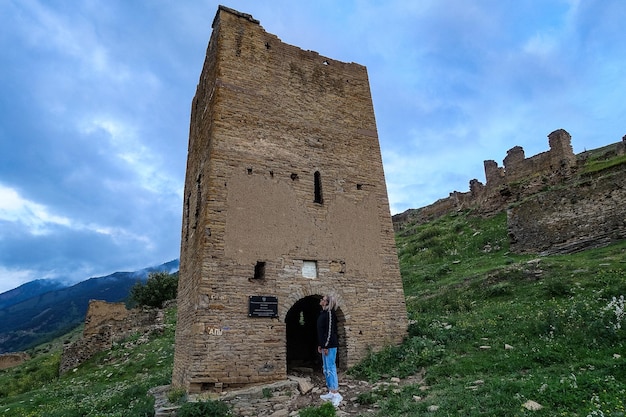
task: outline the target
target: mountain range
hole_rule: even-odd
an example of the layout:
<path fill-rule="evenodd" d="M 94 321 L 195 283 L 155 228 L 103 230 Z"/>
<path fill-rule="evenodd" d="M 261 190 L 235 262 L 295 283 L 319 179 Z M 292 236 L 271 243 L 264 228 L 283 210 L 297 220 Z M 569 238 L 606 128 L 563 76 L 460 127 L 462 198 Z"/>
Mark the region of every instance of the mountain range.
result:
<path fill-rule="evenodd" d="M 40 279 L 26 283 L 16 288 L 0 294 L 0 354 L 25 350 L 64 334 L 84 321 L 89 302 L 93 299 L 115 302 L 125 301 L 131 288 L 139 281 L 145 282 L 151 272 L 165 272 L 172 273 L 178 271 L 179 261 L 173 260 L 157 266 L 148 267 L 135 272 L 116 272 L 107 276 L 91 278 L 70 286 L 54 281 Z"/>

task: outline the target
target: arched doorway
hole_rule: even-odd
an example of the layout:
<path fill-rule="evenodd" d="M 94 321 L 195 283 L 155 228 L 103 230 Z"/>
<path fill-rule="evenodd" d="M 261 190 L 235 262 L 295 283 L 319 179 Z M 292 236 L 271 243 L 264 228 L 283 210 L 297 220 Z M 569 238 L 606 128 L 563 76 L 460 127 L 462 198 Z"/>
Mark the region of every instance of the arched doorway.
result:
<path fill-rule="evenodd" d="M 320 370 L 322 366 L 321 358 L 317 350 L 317 321 L 321 308 L 319 304 L 322 297 L 321 295 L 311 295 L 298 300 L 288 311 L 285 318 L 286 328 L 287 352 L 287 371 L 296 368 L 310 368 L 314 370 Z M 337 317 L 337 327 L 340 345 L 337 357 L 337 365 L 341 370 L 346 362 L 345 339 L 345 330 L 344 328 L 345 318 L 340 308 L 336 311 Z"/>
<path fill-rule="evenodd" d="M 321 363 L 317 349 L 317 335 L 316 324 L 317 318 L 321 309 L 319 302 L 322 296 L 308 296 L 297 301 L 290 309 L 285 317 L 287 346 L 287 370 L 300 367 L 316 369 L 321 369 Z"/>

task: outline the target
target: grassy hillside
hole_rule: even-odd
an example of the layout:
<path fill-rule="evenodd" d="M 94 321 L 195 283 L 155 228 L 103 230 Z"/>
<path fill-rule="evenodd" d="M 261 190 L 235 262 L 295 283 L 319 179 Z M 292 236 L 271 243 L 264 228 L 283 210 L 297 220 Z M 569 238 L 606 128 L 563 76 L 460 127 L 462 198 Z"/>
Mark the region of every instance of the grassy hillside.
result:
<path fill-rule="evenodd" d="M 130 290 L 138 281 L 145 282 L 150 273 L 178 269 L 179 261 L 174 260 L 163 264 L 132 272 L 117 272 L 103 277 L 91 278 L 68 287 L 51 284 L 48 291 L 38 288 L 44 285 L 35 281 L 2 294 L 0 312 L 0 353 L 23 351 L 63 335 L 83 322 L 91 299 L 119 302 L 127 298 Z"/>
<path fill-rule="evenodd" d="M 626 242 L 573 255 L 545 257 L 517 256 L 508 252 L 505 214 L 485 221 L 463 214 L 445 217 L 426 225 L 408 227 L 396 236 L 410 319 L 410 337 L 400 348 L 392 348 L 372 357 L 353 370 L 356 375 L 376 380 L 383 374 L 404 376 L 424 366 L 429 390 L 421 391 L 414 387 L 363 400 L 378 401 L 381 416 L 425 415 L 430 406 L 432 416 L 623 416 L 626 402 L 626 315 L 623 298 L 626 292 Z M 530 400 L 544 407 L 539 410 L 529 410 L 536 407 Z"/>
<path fill-rule="evenodd" d="M 59 377 L 58 370 L 62 343 L 68 343 L 67 338 L 60 339 L 48 345 L 38 348 L 33 359 L 16 368 L 0 371 L 0 415 L 5 416 L 26 417 L 30 416 L 63 417 L 95 416 L 102 417 L 128 417 L 151 416 L 154 410 L 152 397 L 146 394 L 149 388 L 170 383 L 174 349 L 175 309 L 168 309 L 166 316 L 166 328 L 162 334 L 145 337 L 137 335 L 115 345 L 111 351 L 99 354 L 85 364 Z"/>
<path fill-rule="evenodd" d="M 358 397 L 363 404 L 376 404 L 374 416 L 623 416 L 626 399 L 626 313 L 624 309 L 626 290 L 626 242 L 573 255 L 544 257 L 520 256 L 509 254 L 504 214 L 486 221 L 461 213 L 445 217 L 426 225 L 410 225 L 397 235 L 398 249 L 411 323 L 408 337 L 403 344 L 371 355 L 350 372 L 357 377 L 375 380 L 408 376 L 424 369 L 428 390 L 422 390 L 418 385 L 405 385 L 400 389 L 381 389 Z M 175 312 L 169 310 L 168 328 L 162 335 L 128 340 L 62 377 L 56 375 L 59 357 L 58 345 L 45 346 L 31 361 L 15 369 L 0 371 L 0 414 L 10 416 L 143 416 L 151 414 L 152 401 L 146 394 L 148 388 L 168 383 L 171 374 Z M 542 409 L 533 411 L 529 399 L 541 405 Z"/>

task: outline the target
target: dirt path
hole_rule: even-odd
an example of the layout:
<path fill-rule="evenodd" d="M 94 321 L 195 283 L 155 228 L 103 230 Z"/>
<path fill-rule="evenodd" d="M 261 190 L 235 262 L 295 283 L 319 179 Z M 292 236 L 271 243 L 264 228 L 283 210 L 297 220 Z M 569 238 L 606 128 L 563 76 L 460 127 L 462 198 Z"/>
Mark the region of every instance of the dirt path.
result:
<path fill-rule="evenodd" d="M 363 404 L 359 399 L 367 398 L 369 394 L 381 390 L 388 389 L 392 390 L 399 389 L 408 384 L 422 384 L 424 375 L 423 371 L 418 374 L 405 379 L 393 378 L 372 384 L 368 382 L 355 379 L 344 373 L 339 373 L 339 391 L 344 398 L 337 410 L 337 416 L 374 416 L 377 411 L 375 404 Z M 273 409 L 265 409 L 266 414 L 259 414 L 273 417 L 290 416 L 297 416 L 297 412 L 303 408 L 322 405 L 324 401 L 319 396 L 327 392 L 322 372 L 307 371 L 291 371 L 289 376 L 306 379 L 313 387 L 308 393 L 304 394 L 297 390 L 287 397 L 282 397 L 286 403 L 272 405 Z M 276 393 L 279 397 L 284 394 Z"/>
<path fill-rule="evenodd" d="M 202 401 L 218 399 L 229 404 L 232 408 L 234 417 L 297 417 L 299 411 L 307 407 L 323 405 L 324 401 L 320 399 L 320 395 L 327 392 L 322 372 L 304 368 L 290 371 L 288 380 L 265 385 L 258 385 L 239 390 L 235 390 L 212 395 L 200 394 L 190 396 L 189 401 Z M 344 373 L 339 373 L 339 391 L 344 398 L 337 410 L 337 415 L 341 417 L 349 416 L 362 417 L 374 416 L 377 412 L 375 404 L 368 404 L 362 399 L 375 395 L 377 391 L 386 390 L 400 390 L 403 386 L 411 384 L 419 384 L 423 390 L 428 389 L 423 384 L 424 370 L 406 379 L 390 378 L 373 384 L 368 382 L 355 379 Z M 178 406 L 171 404 L 167 401 L 168 385 L 151 390 L 151 394 L 155 397 L 155 417 L 169 417 L 173 415 Z M 304 387 L 305 393 L 301 393 Z"/>

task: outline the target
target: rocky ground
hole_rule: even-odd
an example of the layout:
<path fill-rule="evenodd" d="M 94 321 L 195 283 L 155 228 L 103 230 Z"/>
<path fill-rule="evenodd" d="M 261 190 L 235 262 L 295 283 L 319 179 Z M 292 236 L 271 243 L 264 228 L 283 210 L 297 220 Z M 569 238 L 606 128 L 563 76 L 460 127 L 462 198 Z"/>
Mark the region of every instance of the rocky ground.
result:
<path fill-rule="evenodd" d="M 290 372 L 288 380 L 265 385 L 256 386 L 240 390 L 221 393 L 219 399 L 230 404 L 233 408 L 234 415 L 240 417 L 298 417 L 298 411 L 311 406 L 319 406 L 324 402 L 318 397 L 327 392 L 322 372 L 310 369 L 302 368 Z M 363 404 L 358 401 L 359 397 L 381 389 L 398 389 L 407 384 L 423 384 L 423 372 L 406 379 L 392 378 L 374 384 L 354 379 L 343 373 L 339 374 L 340 392 L 344 399 L 337 409 L 337 416 L 374 416 L 377 411 L 375 405 Z M 167 417 L 174 416 L 175 408 L 166 403 L 167 392 L 170 387 L 159 387 L 152 392 L 156 399 L 156 410 L 155 417 Z M 428 388 L 422 385 L 421 387 L 425 392 Z M 191 398 L 190 400 L 202 400 L 202 398 Z"/>

